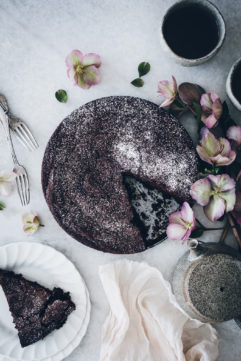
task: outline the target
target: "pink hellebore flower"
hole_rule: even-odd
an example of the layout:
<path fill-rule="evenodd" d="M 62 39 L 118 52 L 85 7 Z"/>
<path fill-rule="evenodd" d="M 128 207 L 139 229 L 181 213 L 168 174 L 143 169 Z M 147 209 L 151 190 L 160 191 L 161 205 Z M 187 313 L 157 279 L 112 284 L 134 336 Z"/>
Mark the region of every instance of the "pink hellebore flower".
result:
<path fill-rule="evenodd" d="M 68 77 L 73 80 L 74 84 L 84 89 L 89 89 L 93 85 L 98 84 L 100 80 L 100 76 L 98 68 L 101 66 L 101 60 L 100 56 L 94 53 L 91 53 L 84 55 L 78 50 L 73 50 L 66 58 L 66 64 L 68 68 L 67 73 Z"/>
<path fill-rule="evenodd" d="M 216 175 L 218 176 L 210 175 L 203 179 L 198 180 L 192 185 L 190 193 L 193 199 L 199 204 L 204 207 L 204 212 L 210 221 L 215 221 L 221 217 L 222 217 L 225 211 L 228 212 L 233 211 L 236 199 L 235 190 L 235 181 L 226 174 L 221 175 Z"/>
<path fill-rule="evenodd" d="M 177 84 L 176 80 L 174 76 L 172 76 L 172 82 L 165 80 L 159 82 L 158 85 L 158 91 L 166 100 L 159 106 L 162 107 L 166 107 L 172 104 L 174 101 L 176 97 L 177 91 Z"/>
<path fill-rule="evenodd" d="M 16 175 L 14 172 L 1 171 L 0 174 L 0 195 L 3 196 L 9 196 L 12 191 L 13 187 L 13 183 L 15 179 Z"/>
<path fill-rule="evenodd" d="M 24 226 L 23 227 L 24 232 L 28 235 L 32 235 L 39 229 L 40 223 L 39 219 L 36 213 L 31 211 L 31 212 L 24 214 L 23 217 L 22 216 Z"/>
<path fill-rule="evenodd" d="M 228 138 L 233 141 L 234 144 L 238 149 L 241 145 L 241 126 L 232 126 L 228 128 L 227 133 L 227 138 Z"/>
<path fill-rule="evenodd" d="M 180 211 L 172 213 L 169 218 L 169 224 L 166 231 L 168 238 L 172 240 L 182 240 L 183 244 L 189 237 L 194 228 L 195 228 L 196 222 L 193 211 L 192 210 L 190 206 L 187 202 L 184 202 Z"/>
<path fill-rule="evenodd" d="M 216 138 L 206 127 L 202 132 L 201 147 L 199 144 L 196 148 L 199 155 L 202 160 L 212 165 L 217 166 L 223 166 L 231 164 L 235 160 L 236 156 L 236 152 L 231 149 L 231 146 L 228 140 L 224 138 Z"/>
<path fill-rule="evenodd" d="M 206 93 L 201 96 L 200 105 L 201 103 L 202 111 L 201 119 L 209 129 L 210 128 L 217 126 L 219 118 L 221 117 L 222 113 L 223 110 L 221 101 L 219 97 L 212 91 L 211 93 Z"/>

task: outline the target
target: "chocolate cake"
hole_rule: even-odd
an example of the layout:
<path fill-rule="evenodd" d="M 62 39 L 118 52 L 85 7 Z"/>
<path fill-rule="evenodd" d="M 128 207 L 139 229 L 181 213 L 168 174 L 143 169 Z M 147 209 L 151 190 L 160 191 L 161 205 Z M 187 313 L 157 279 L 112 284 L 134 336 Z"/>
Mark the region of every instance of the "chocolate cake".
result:
<path fill-rule="evenodd" d="M 30 345 L 42 339 L 54 330 L 62 327 L 66 321 L 70 313 L 75 309 L 75 305 L 71 300 L 69 293 L 64 293 L 62 289 L 58 288 L 54 288 L 52 291 L 42 286 L 35 282 L 28 281 L 20 274 L 16 274 L 11 271 L 0 270 L 0 284 L 6 296 L 13 321 L 17 330 L 21 345 L 23 347 Z"/>
<path fill-rule="evenodd" d="M 42 168 L 42 181 L 43 189 L 47 203 L 56 220 L 66 232 L 79 241 L 86 245 L 106 252 L 119 253 L 133 253 L 142 251 L 164 238 L 170 210 L 169 204 L 173 204 L 175 211 L 183 201 L 190 201 L 189 191 L 192 184 L 196 179 L 198 168 L 198 161 L 194 147 L 190 137 L 178 120 L 157 105 L 143 99 L 124 96 L 97 99 L 76 110 L 61 123 L 52 136 L 45 151 Z M 149 241 L 146 236 L 148 234 L 143 217 L 135 210 L 136 197 L 132 197 L 132 187 L 124 180 L 129 177 L 153 190 L 157 189 L 166 201 L 156 205 L 159 209 L 159 218 L 157 225 L 163 230 L 156 239 Z"/>

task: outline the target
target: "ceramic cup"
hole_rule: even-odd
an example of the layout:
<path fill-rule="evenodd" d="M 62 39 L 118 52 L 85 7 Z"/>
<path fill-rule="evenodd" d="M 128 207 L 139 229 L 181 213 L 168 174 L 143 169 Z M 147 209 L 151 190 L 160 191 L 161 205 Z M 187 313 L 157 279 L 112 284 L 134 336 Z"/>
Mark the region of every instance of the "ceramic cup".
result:
<path fill-rule="evenodd" d="M 226 83 L 226 92 L 229 98 L 235 107 L 240 111 L 241 111 L 241 100 L 239 100 L 235 94 L 234 84 L 234 80 L 237 76 L 237 81 L 238 79 L 240 83 L 241 81 L 240 77 L 241 73 L 241 58 L 240 58 L 233 64 L 229 72 Z M 237 70 L 240 69 L 239 74 L 237 74 Z"/>
<path fill-rule="evenodd" d="M 175 62 L 180 64 L 184 66 L 195 66 L 205 62 L 212 58 L 222 46 L 225 36 L 225 23 L 223 18 L 221 14 L 217 8 L 211 3 L 207 0 L 182 0 L 177 2 L 167 10 L 162 20 L 161 27 L 161 44 L 164 50 L 173 58 Z M 170 43 L 167 36 L 166 31 L 167 21 L 170 20 L 170 15 L 172 15 L 179 10 L 184 11 L 184 9 L 190 7 L 195 7 L 204 13 L 204 12 L 210 17 L 211 25 L 215 27 L 217 40 L 213 47 L 205 54 L 196 58 L 184 56 L 177 52 Z M 178 26 L 174 27 L 174 37 L 175 35 L 175 31 L 178 32 Z M 185 39 L 181 39 L 182 40 L 185 47 Z M 205 27 L 205 20 L 203 23 L 203 27 Z M 178 43 L 180 46 L 180 41 Z"/>

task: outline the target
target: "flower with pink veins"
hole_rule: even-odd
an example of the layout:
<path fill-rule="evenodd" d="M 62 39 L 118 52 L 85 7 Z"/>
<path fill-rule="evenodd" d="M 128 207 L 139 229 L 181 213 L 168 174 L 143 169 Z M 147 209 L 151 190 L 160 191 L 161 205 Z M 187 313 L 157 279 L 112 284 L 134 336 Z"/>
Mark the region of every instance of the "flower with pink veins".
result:
<path fill-rule="evenodd" d="M 66 64 L 68 69 L 67 72 L 68 77 L 75 83 L 73 84 L 85 89 L 89 89 L 93 85 L 98 84 L 100 80 L 100 76 L 98 68 L 101 66 L 101 60 L 100 56 L 94 53 L 90 53 L 83 55 L 81 51 L 77 50 L 73 50 L 66 58 Z"/>
<path fill-rule="evenodd" d="M 38 230 L 40 226 L 40 222 L 38 217 L 36 213 L 32 211 L 31 212 L 24 214 L 22 218 L 24 226 L 23 227 L 24 232 L 28 235 L 32 235 Z"/>
<path fill-rule="evenodd" d="M 168 238 L 172 240 L 182 240 L 183 244 L 190 236 L 192 232 L 196 225 L 196 222 L 194 214 L 192 209 L 188 203 L 184 202 L 180 211 L 172 213 L 169 218 L 169 224 L 166 231 Z"/>
<path fill-rule="evenodd" d="M 235 160 L 236 156 L 236 152 L 231 149 L 231 146 L 228 140 L 222 137 L 217 139 L 207 128 L 203 128 L 201 132 L 202 133 L 201 144 L 196 147 L 197 152 L 202 160 L 214 166 L 224 166 L 229 165 Z"/>
<path fill-rule="evenodd" d="M 200 103 L 202 108 L 202 112 L 201 119 L 205 124 L 208 128 L 212 128 L 216 126 L 217 126 L 219 118 L 221 117 L 223 109 L 221 101 L 219 97 L 212 91 L 213 92 L 203 94 L 201 97 Z"/>
<path fill-rule="evenodd" d="M 207 177 L 199 180 L 194 183 L 191 187 L 190 193 L 193 199 L 199 204 L 204 207 L 204 212 L 210 221 L 215 221 L 223 216 L 224 212 L 229 212 L 233 210 L 235 205 L 236 198 L 235 191 L 235 181 L 227 174 L 220 175 L 210 175 Z"/>
<path fill-rule="evenodd" d="M 238 149 L 241 145 L 241 126 L 232 126 L 228 128 L 227 133 L 227 138 L 233 141 L 234 144 Z"/>
<path fill-rule="evenodd" d="M 159 82 L 158 85 L 158 91 L 166 100 L 159 106 L 162 107 L 166 107 L 172 104 L 174 101 L 176 97 L 177 93 L 177 84 L 176 80 L 174 76 L 172 76 L 172 82 L 170 81 L 164 80 Z"/>
<path fill-rule="evenodd" d="M 11 193 L 13 189 L 13 183 L 16 177 L 16 175 L 14 172 L 0 171 L 0 195 L 3 196 L 9 196 Z"/>

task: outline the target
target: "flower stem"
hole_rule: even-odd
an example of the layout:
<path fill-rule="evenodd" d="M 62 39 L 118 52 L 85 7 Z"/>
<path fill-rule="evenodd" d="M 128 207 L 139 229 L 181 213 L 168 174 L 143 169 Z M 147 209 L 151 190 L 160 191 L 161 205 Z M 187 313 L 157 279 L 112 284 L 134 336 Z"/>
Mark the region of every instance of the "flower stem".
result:
<path fill-rule="evenodd" d="M 227 221 L 226 225 L 223 231 L 219 241 L 220 243 L 224 243 L 224 241 L 227 235 L 230 225 L 229 221 Z"/>

